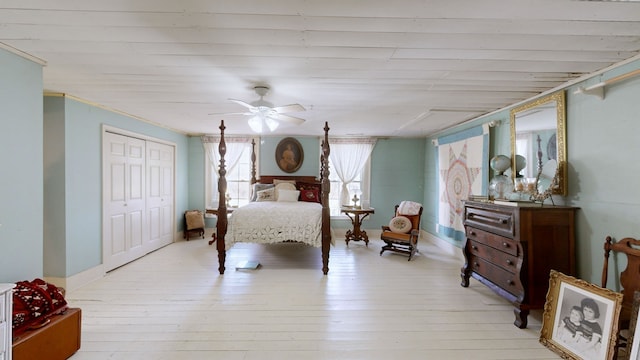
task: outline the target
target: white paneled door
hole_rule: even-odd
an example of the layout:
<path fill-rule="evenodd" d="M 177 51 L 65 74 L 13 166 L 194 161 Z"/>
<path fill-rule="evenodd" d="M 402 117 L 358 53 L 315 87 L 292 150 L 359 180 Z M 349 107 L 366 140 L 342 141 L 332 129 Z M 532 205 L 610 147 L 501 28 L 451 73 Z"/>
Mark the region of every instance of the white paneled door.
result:
<path fill-rule="evenodd" d="M 174 147 L 169 145 L 148 141 L 147 144 L 147 194 L 147 206 L 149 237 L 149 241 L 146 245 L 147 251 L 152 251 L 169 244 L 173 241 L 174 187 Z"/>
<path fill-rule="evenodd" d="M 145 160 L 146 154 L 144 140 L 111 133 L 105 133 L 103 144 L 103 159 L 104 179 L 103 186 L 105 202 L 104 206 L 103 229 L 103 261 L 107 271 L 127 263 L 145 254 L 143 247 L 143 240 L 145 236 L 145 177 L 146 171 Z"/>
<path fill-rule="evenodd" d="M 151 141 L 105 131 L 103 141 L 103 263 L 106 271 L 114 269 L 172 242 L 174 231 L 174 159 L 175 147 Z"/>

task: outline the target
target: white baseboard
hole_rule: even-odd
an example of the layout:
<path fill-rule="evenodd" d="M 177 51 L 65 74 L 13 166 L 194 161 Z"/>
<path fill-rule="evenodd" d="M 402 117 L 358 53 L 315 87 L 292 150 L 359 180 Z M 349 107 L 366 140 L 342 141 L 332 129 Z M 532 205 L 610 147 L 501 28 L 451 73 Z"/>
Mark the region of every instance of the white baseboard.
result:
<path fill-rule="evenodd" d="M 44 280 L 53 284 L 59 287 L 62 287 L 68 292 L 75 290 L 87 284 L 96 280 L 100 279 L 105 276 L 104 266 L 101 263 L 100 265 L 71 276 L 66 278 L 54 277 L 44 277 Z"/>
<path fill-rule="evenodd" d="M 434 235 L 423 230 L 421 230 L 421 238 L 435 245 L 436 246 L 448 255 L 459 258 L 461 262 L 464 262 L 464 256 L 462 252 L 461 248 L 458 247 Z"/>

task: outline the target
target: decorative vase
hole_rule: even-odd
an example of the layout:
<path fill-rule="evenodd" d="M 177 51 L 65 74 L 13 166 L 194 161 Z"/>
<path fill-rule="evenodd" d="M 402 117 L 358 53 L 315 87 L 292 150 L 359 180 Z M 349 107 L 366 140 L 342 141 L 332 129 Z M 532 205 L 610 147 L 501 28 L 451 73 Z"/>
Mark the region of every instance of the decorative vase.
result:
<path fill-rule="evenodd" d="M 511 159 L 504 155 L 496 155 L 490 161 L 490 165 L 496 174 L 491 180 L 489 186 L 489 196 L 494 199 L 507 199 L 513 191 L 514 187 L 511 178 L 502 173 L 511 167 Z"/>
<path fill-rule="evenodd" d="M 495 175 L 491 180 L 489 186 L 489 194 L 495 199 L 508 199 L 513 192 L 514 188 L 513 182 L 510 177 L 502 174 L 503 175 Z"/>

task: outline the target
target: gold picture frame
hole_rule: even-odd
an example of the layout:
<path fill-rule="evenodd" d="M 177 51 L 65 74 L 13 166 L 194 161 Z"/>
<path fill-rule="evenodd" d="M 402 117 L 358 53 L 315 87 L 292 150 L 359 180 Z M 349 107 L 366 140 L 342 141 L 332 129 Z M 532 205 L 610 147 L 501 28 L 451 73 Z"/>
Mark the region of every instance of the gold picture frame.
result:
<path fill-rule="evenodd" d="M 618 359 L 621 360 L 636 360 L 640 359 L 640 321 L 638 321 L 638 317 L 640 306 L 640 291 L 635 291 L 634 293 L 629 330 L 629 335 L 626 342 L 626 348 L 623 354 L 619 355 Z"/>
<path fill-rule="evenodd" d="M 549 287 L 544 307 L 540 340 L 542 344 L 565 359 L 609 360 L 614 358 L 618 327 L 618 322 L 622 301 L 622 294 L 595 285 L 586 281 L 552 270 L 550 274 Z"/>
<path fill-rule="evenodd" d="M 304 160 L 304 153 L 303 148 L 299 141 L 292 137 L 288 137 L 281 140 L 276 147 L 275 156 L 276 163 L 281 170 L 287 173 L 293 173 L 299 170 Z"/>

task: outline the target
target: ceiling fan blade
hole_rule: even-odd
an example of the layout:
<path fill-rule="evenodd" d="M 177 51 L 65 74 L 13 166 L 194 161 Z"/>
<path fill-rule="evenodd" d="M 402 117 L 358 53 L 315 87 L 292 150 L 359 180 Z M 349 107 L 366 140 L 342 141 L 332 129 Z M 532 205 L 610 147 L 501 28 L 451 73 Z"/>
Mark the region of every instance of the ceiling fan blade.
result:
<path fill-rule="evenodd" d="M 250 109 L 255 108 L 252 105 L 241 100 L 233 99 L 228 99 L 229 101 L 234 102 L 245 107 L 246 107 Z"/>
<path fill-rule="evenodd" d="M 284 113 L 295 112 L 299 112 L 306 111 L 306 110 L 302 105 L 298 104 L 290 104 L 288 105 L 287 105 L 275 107 L 272 109 L 281 114 Z"/>
<path fill-rule="evenodd" d="M 295 117 L 289 115 L 281 114 L 277 114 L 271 117 L 279 121 L 287 122 L 292 123 L 298 125 L 300 125 L 305 122 L 305 120 L 301 118 Z"/>
<path fill-rule="evenodd" d="M 229 113 L 209 113 L 208 115 L 216 116 L 225 115 L 251 115 L 254 113 L 248 112 L 233 112 Z"/>

